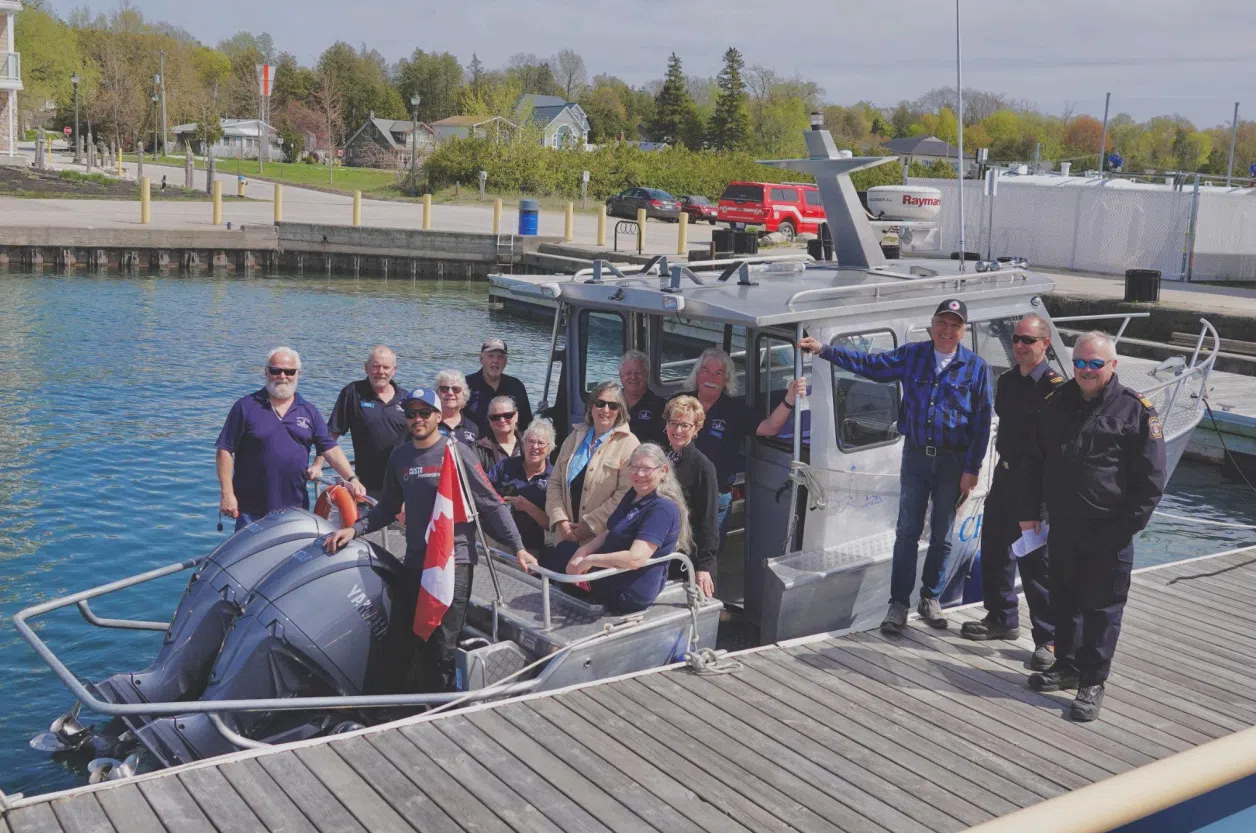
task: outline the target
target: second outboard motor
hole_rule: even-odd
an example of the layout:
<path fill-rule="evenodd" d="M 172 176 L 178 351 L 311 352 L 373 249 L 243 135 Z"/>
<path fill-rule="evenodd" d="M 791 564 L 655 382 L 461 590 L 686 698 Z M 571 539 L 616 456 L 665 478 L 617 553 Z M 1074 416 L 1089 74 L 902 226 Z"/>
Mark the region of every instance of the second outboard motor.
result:
<path fill-rule="evenodd" d="M 99 697 L 111 703 L 166 702 L 198 698 L 209 681 L 210 671 L 232 622 L 243 608 L 246 597 L 262 579 L 300 547 L 335 530 L 334 524 L 303 509 L 284 509 L 273 512 L 231 536 L 201 563 L 188 583 L 155 661 L 144 671 L 118 673 L 91 686 Z M 133 729 L 139 722 L 131 719 Z"/>
<path fill-rule="evenodd" d="M 201 701 L 359 695 L 377 692 L 385 664 L 382 659 L 383 641 L 389 629 L 391 579 L 402 567 L 390 553 L 359 538 L 332 556 L 324 552 L 321 540 L 306 545 L 273 570 L 254 590 L 226 638 Z M 181 764 L 237 750 L 202 712 L 151 721 L 136 733 L 143 744 L 167 765 Z M 270 712 L 247 711 L 220 715 L 229 728 L 241 735 L 269 743 L 280 743 L 328 733 L 349 718 L 343 710 L 319 714 L 281 710 Z"/>

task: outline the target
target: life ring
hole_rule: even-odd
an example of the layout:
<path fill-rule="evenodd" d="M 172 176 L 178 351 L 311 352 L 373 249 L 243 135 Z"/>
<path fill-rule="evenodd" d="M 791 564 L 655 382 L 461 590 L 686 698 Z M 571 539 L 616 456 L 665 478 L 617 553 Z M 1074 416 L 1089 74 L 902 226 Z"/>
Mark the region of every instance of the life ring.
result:
<path fill-rule="evenodd" d="M 313 512 L 324 519 L 330 519 L 333 506 L 339 514 L 342 528 L 352 527 L 359 517 L 357 502 L 347 488 L 339 485 L 332 485 L 318 496 Z"/>

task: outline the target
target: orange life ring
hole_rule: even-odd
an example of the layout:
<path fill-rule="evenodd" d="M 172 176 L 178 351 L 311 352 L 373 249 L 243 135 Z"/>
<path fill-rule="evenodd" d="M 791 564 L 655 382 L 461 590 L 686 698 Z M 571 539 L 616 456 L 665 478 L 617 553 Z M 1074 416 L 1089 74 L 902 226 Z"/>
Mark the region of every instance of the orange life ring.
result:
<path fill-rule="evenodd" d="M 330 518 L 333 505 L 339 513 L 342 528 L 352 527 L 359 517 L 357 502 L 347 488 L 339 485 L 335 485 L 326 489 L 318 496 L 314 509 L 314 513 L 323 518 Z"/>

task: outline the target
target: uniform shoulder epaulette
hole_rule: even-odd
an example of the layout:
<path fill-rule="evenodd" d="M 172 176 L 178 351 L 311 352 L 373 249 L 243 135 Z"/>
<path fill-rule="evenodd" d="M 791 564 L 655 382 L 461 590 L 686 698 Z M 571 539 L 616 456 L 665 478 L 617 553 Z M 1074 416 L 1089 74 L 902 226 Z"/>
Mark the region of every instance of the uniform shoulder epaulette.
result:
<path fill-rule="evenodd" d="M 1067 380 L 1062 376 L 1058 374 L 1054 374 L 1049 376 L 1049 380 L 1052 385 L 1060 385 L 1064 384 Z"/>
<path fill-rule="evenodd" d="M 1140 395 L 1136 395 L 1139 401 L 1145 409 L 1150 410 L 1153 408 L 1153 404 L 1147 397 Z"/>

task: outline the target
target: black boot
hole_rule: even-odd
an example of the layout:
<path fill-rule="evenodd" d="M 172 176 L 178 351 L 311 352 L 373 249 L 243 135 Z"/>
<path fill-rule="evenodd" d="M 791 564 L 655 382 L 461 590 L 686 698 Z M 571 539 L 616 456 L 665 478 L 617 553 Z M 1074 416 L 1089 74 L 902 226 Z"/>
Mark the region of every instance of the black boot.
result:
<path fill-rule="evenodd" d="M 1008 626 L 996 623 L 989 616 L 979 621 L 969 621 L 964 623 L 961 628 L 961 635 L 965 638 L 976 641 L 999 640 L 1017 640 L 1020 635 L 1020 626 Z"/>
<path fill-rule="evenodd" d="M 1045 672 L 1031 674 L 1028 680 L 1028 684 L 1031 689 L 1041 692 L 1053 692 L 1078 688 L 1080 681 L 1078 671 L 1070 665 L 1067 665 L 1057 661 Z"/>
<path fill-rule="evenodd" d="M 1080 687 L 1069 712 L 1069 719 L 1078 722 L 1090 722 L 1096 720 L 1099 715 L 1103 703 L 1105 687 L 1103 683 Z"/>

